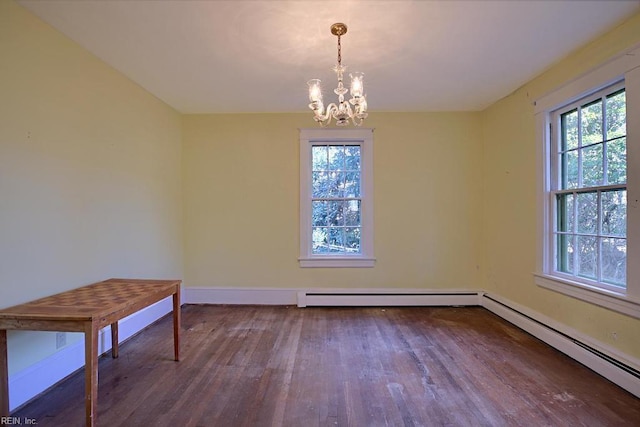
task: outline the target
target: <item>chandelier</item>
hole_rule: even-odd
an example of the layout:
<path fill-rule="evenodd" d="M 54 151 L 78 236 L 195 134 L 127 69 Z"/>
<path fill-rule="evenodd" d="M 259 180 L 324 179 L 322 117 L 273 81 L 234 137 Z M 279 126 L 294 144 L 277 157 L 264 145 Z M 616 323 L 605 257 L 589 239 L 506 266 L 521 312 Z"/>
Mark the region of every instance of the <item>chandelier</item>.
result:
<path fill-rule="evenodd" d="M 364 93 L 363 80 L 364 74 L 360 72 L 354 72 L 350 74 L 350 89 L 345 88 L 343 84 L 343 75 L 347 67 L 341 64 L 341 38 L 347 31 L 347 26 L 342 23 L 336 23 L 331 26 L 331 33 L 338 37 L 337 46 L 337 64 L 333 69 L 337 75 L 338 83 L 337 88 L 333 90 L 338 97 L 338 104 L 332 103 L 325 109 L 323 101 L 321 86 L 321 80 L 317 79 L 308 80 L 310 106 L 309 107 L 314 113 L 314 120 L 322 126 L 327 126 L 333 117 L 337 126 L 347 126 L 352 121 L 355 126 L 360 126 L 368 115 L 366 97 Z M 345 102 L 345 95 L 351 91 L 351 99 Z"/>

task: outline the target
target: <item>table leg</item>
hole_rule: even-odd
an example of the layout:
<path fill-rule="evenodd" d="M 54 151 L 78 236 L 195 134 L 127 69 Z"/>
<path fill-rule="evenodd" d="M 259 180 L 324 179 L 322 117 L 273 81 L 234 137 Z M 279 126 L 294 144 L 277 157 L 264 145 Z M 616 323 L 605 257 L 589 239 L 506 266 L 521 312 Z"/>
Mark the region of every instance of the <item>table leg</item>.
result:
<path fill-rule="evenodd" d="M 9 400 L 8 379 L 9 381 L 8 372 L 7 340 L 6 330 L 0 330 L 0 417 L 7 417 L 10 415 L 9 410 Z"/>
<path fill-rule="evenodd" d="M 119 339 L 118 336 L 118 323 L 117 321 L 113 323 L 112 323 L 110 327 L 111 327 L 111 333 L 112 353 L 112 358 L 118 358 Z"/>
<path fill-rule="evenodd" d="M 180 292 L 180 287 L 178 284 L 177 288 L 176 293 L 173 294 L 173 315 L 174 337 L 174 360 L 179 362 L 180 342 L 180 327 L 181 321 Z"/>
<path fill-rule="evenodd" d="M 84 328 L 85 338 L 85 400 L 86 422 L 86 427 L 93 427 L 96 425 L 97 411 L 98 382 L 98 341 L 99 331 L 96 325 L 92 322 L 85 322 Z"/>

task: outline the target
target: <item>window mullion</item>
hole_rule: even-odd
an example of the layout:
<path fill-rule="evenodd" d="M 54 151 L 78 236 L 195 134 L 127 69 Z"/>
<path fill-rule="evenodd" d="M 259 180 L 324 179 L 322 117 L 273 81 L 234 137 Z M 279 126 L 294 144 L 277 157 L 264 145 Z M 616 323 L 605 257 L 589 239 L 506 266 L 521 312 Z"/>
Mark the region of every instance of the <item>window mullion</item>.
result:
<path fill-rule="evenodd" d="M 607 128 L 608 124 L 607 115 L 607 103 L 606 101 L 607 97 L 603 95 L 602 102 L 602 119 L 603 151 L 603 180 L 602 185 L 608 185 L 608 141 Z"/>
<path fill-rule="evenodd" d="M 612 184 L 605 186 L 596 186 L 586 187 L 578 189 L 574 189 L 558 190 L 554 191 L 555 194 L 562 194 L 583 193 L 587 193 L 600 191 L 623 190 L 627 188 L 627 184 Z"/>
<path fill-rule="evenodd" d="M 597 233 L 596 242 L 596 277 L 598 282 L 601 283 L 602 281 L 602 230 L 602 192 L 598 189 L 596 200 L 597 200 L 597 204 L 596 208 L 597 212 L 597 225 L 596 229 Z"/>
<path fill-rule="evenodd" d="M 582 133 L 583 135 L 582 128 L 582 108 L 580 107 L 576 109 L 578 113 L 577 120 L 577 131 L 578 145 L 577 150 L 578 181 L 577 185 L 580 189 L 583 185 L 582 154 Z"/>
<path fill-rule="evenodd" d="M 572 213 L 573 217 L 572 230 L 572 245 L 573 253 L 572 251 L 573 263 L 573 270 L 572 275 L 577 276 L 578 275 L 580 258 L 579 260 L 578 241 L 578 231 L 577 227 L 578 221 L 578 204 L 577 193 L 573 191 L 573 206 Z"/>

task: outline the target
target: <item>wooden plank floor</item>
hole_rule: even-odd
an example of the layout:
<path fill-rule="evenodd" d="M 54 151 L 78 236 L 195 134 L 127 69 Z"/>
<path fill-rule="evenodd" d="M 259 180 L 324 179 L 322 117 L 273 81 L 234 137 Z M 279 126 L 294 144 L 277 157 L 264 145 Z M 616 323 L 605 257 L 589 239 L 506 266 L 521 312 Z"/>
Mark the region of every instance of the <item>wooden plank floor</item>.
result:
<path fill-rule="evenodd" d="M 173 362 L 171 317 L 165 318 L 122 345 L 119 359 L 101 358 L 99 368 L 99 426 L 533 426 L 640 426 L 640 400 L 531 336 L 481 308 L 307 308 L 259 306 L 208 306 L 184 305 L 182 362 Z M 82 426 L 84 421 L 83 374 L 79 372 L 12 415 L 36 419 L 38 426 Z"/>

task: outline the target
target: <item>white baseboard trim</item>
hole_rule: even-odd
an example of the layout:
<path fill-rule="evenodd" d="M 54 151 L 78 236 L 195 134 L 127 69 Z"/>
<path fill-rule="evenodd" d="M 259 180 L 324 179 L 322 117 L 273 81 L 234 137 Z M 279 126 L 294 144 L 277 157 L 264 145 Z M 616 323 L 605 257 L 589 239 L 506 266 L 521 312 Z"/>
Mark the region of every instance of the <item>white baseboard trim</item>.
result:
<path fill-rule="evenodd" d="M 9 376 L 9 392 L 10 412 L 31 400 L 74 372 L 84 366 L 84 338 L 83 338 L 48 357 L 14 374 Z M 119 321 L 118 333 L 120 342 L 124 341 L 144 328 L 173 310 L 171 298 L 167 298 Z M 99 341 L 99 354 L 109 351 L 111 347 L 111 339 L 110 326 L 100 330 Z"/>
<path fill-rule="evenodd" d="M 588 336 L 518 304 L 493 294 L 483 293 L 482 298 L 482 306 L 497 315 L 515 325 L 596 372 L 636 396 L 640 398 L 640 361 Z"/>

